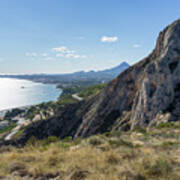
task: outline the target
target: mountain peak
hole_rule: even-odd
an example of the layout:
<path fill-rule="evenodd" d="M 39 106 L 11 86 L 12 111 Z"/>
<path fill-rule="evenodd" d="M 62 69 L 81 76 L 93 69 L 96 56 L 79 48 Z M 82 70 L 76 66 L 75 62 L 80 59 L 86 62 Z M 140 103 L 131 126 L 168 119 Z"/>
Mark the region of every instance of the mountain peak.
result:
<path fill-rule="evenodd" d="M 178 51 L 180 51 L 180 19 L 178 20 L 177 20 L 170 25 L 165 28 L 162 32 L 161 31 L 157 40 L 156 47 L 154 51 L 156 57 L 161 56 L 169 51 L 174 50 L 174 48 Z"/>
<path fill-rule="evenodd" d="M 124 61 L 121 63 L 119 64 L 122 65 L 129 66 L 129 64 L 125 61 Z"/>

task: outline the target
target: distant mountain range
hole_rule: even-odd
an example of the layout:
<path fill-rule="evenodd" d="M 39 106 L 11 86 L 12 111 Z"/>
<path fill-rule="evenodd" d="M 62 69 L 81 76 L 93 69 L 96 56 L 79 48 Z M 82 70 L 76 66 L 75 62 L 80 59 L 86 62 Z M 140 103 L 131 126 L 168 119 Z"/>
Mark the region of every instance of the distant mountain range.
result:
<path fill-rule="evenodd" d="M 33 81 L 45 83 L 58 83 L 62 84 L 63 83 L 67 84 L 68 83 L 87 82 L 94 82 L 91 84 L 103 82 L 107 82 L 111 80 L 121 73 L 123 71 L 129 67 L 129 64 L 126 62 L 122 62 L 121 64 L 113 68 L 99 71 L 88 71 L 90 72 L 81 71 L 73 73 L 65 74 L 36 74 L 26 75 L 28 74 L 20 75 L 0 75 L 1 79 L 2 77 L 7 78 L 14 78 L 31 80 Z"/>

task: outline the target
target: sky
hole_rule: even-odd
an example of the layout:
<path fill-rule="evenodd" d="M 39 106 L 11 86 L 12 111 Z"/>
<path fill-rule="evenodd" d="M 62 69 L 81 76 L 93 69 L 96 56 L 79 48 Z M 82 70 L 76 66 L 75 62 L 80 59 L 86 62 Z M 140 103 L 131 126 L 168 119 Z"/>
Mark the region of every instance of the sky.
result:
<path fill-rule="evenodd" d="M 132 65 L 148 55 L 153 50 L 159 33 L 169 24 L 180 17 L 180 13 L 179 9 L 180 5 L 180 0 L 152 0 L 150 1 L 140 0 L 53 0 L 0 0 L 0 74 L 21 74 L 44 73 L 68 73 L 83 70 L 87 71 L 92 70 L 100 70 L 113 67 L 125 61 Z"/>

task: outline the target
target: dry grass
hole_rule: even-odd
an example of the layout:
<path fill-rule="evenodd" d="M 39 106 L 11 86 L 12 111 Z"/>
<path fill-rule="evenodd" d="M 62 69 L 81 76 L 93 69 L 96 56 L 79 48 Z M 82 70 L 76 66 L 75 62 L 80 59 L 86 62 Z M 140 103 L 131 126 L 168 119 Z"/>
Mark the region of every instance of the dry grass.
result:
<path fill-rule="evenodd" d="M 105 136 L 96 136 L 80 141 L 78 145 L 71 141 L 67 142 L 54 142 L 50 144 L 45 144 L 39 142 L 34 145 L 28 145 L 22 149 L 10 148 L 1 151 L 0 158 L 0 175 L 2 179 L 9 176 L 13 179 L 22 179 L 26 176 L 27 179 L 44 179 L 81 180 L 85 179 L 90 180 L 152 180 L 150 179 L 162 180 L 167 179 L 176 180 L 180 180 L 180 129 L 152 129 L 148 132 L 144 133 L 131 132 L 122 134 L 120 137 L 115 135 Z"/>

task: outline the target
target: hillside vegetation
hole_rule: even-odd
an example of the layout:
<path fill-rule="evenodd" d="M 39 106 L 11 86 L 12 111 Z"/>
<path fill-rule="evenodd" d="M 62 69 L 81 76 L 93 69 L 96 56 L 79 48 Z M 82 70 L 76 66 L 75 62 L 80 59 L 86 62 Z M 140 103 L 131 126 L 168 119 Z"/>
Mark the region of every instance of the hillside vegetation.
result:
<path fill-rule="evenodd" d="M 0 122 L 7 121 L 8 121 L 8 123 L 5 127 L 1 128 L 0 129 L 0 140 L 3 140 L 7 135 L 13 131 L 13 129 L 17 127 L 18 123 L 18 119 L 23 118 L 25 123 L 22 126 L 17 133 L 14 134 L 11 138 L 11 139 L 15 139 L 20 135 L 22 134 L 25 128 L 25 127 L 34 122 L 42 120 L 46 120 L 51 117 L 55 115 L 59 109 L 61 107 L 67 104 L 71 104 L 76 103 L 79 101 L 73 97 L 73 94 L 78 94 L 76 95 L 83 98 L 81 99 L 86 99 L 92 96 L 94 96 L 101 92 L 101 90 L 107 85 L 104 83 L 100 84 L 98 84 L 91 86 L 70 86 L 66 87 L 63 91 L 63 94 L 59 97 L 58 101 L 54 102 L 40 103 L 42 104 L 32 106 L 25 108 L 17 108 L 7 111 L 3 119 L 0 120 Z"/>
<path fill-rule="evenodd" d="M 55 137 L 50 137 L 47 139 L 39 141 L 32 137 L 27 143 L 25 147 L 18 149 L 14 147 L 1 147 L 0 150 L 1 153 L 0 174 L 2 180 L 7 178 L 20 180 L 21 179 L 37 179 L 76 180 L 147 180 L 165 180 L 180 180 L 180 123 L 165 123 L 165 124 L 161 124 L 157 127 L 146 130 L 144 129 L 139 129 L 136 131 L 131 131 L 124 133 L 117 131 L 110 132 L 100 135 L 92 136 L 86 139 L 72 139 L 68 137 L 61 141 Z"/>
<path fill-rule="evenodd" d="M 101 92 L 102 89 L 106 87 L 106 83 L 101 83 L 103 84 L 99 84 L 91 86 L 79 92 L 81 93 L 77 94 L 81 97 L 85 98 L 93 95 L 96 95 Z"/>

